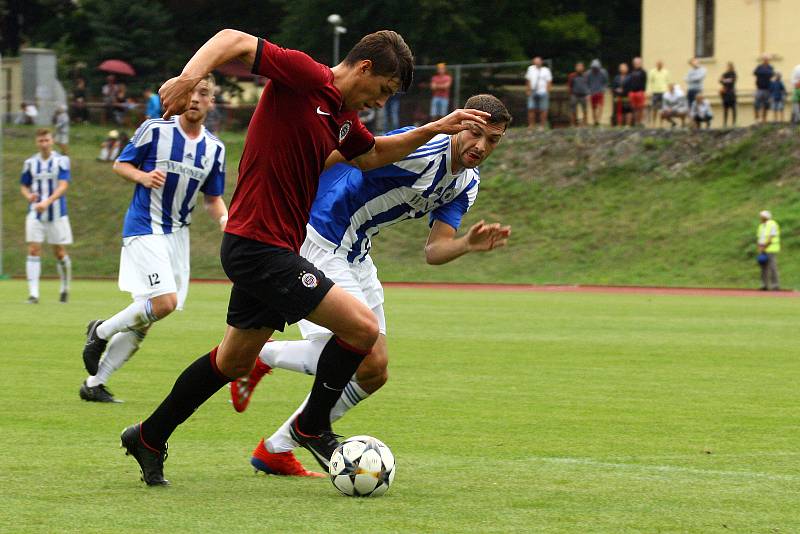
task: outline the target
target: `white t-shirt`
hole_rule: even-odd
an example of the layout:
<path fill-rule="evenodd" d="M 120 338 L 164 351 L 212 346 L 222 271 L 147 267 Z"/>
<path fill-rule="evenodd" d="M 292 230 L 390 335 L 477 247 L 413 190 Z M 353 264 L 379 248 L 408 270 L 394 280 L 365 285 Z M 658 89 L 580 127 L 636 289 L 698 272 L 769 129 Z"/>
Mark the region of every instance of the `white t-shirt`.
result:
<path fill-rule="evenodd" d="M 547 66 L 537 67 L 534 65 L 530 65 L 526 72 L 525 78 L 528 82 L 529 87 L 531 87 L 536 94 L 547 94 L 547 84 L 552 81 L 552 75 L 550 70 Z"/>
<path fill-rule="evenodd" d="M 800 83 L 800 64 L 798 64 L 794 69 L 793 71 L 791 83 L 792 83 L 792 88 L 798 87 L 797 86 L 797 84 Z"/>

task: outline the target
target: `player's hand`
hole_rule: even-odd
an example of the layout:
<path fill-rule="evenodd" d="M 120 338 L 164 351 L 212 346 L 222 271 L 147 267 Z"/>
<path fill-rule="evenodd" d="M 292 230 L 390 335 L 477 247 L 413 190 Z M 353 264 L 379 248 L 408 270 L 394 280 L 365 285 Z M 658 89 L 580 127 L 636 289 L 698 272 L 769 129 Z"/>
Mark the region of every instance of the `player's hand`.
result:
<path fill-rule="evenodd" d="M 31 203 L 35 203 L 39 201 L 40 197 L 38 193 L 33 192 L 27 196 L 28 201 Z"/>
<path fill-rule="evenodd" d="M 39 213 L 43 213 L 48 208 L 48 204 L 44 201 L 40 202 L 38 202 L 33 205 L 33 208 Z"/>
<path fill-rule="evenodd" d="M 191 95 L 192 91 L 199 81 L 178 76 L 171 79 L 164 83 L 159 90 L 159 95 L 161 99 L 164 110 L 163 118 L 168 120 L 171 116 L 182 114 L 189 106 L 191 102 Z"/>
<path fill-rule="evenodd" d="M 161 170 L 157 169 L 153 169 L 152 171 L 146 173 L 142 173 L 139 177 L 139 183 L 146 188 L 151 189 L 157 189 L 163 186 L 165 182 L 166 178 L 165 173 Z"/>
<path fill-rule="evenodd" d="M 427 125 L 435 134 L 447 134 L 452 135 L 468 128 L 467 121 L 473 121 L 482 124 L 486 124 L 486 119 L 490 117 L 489 113 L 483 111 L 472 109 L 459 109 L 438 120 Z"/>
<path fill-rule="evenodd" d="M 470 227 L 466 237 L 470 251 L 487 251 L 505 246 L 511 233 L 511 226 L 503 226 L 499 223 L 487 224 L 482 220 Z"/>

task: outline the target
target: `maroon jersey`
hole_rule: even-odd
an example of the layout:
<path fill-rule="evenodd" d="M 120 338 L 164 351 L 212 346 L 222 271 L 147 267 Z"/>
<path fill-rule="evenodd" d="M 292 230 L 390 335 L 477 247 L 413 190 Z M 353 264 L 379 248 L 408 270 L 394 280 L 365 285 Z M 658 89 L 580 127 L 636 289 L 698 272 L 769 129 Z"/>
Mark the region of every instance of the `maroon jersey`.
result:
<path fill-rule="evenodd" d="M 358 119 L 356 112 L 342 110 L 343 96 L 333 84 L 333 74 L 330 68 L 315 61 L 304 53 L 279 47 L 260 38 L 252 73 L 269 78 L 249 125 L 244 149 L 240 163 L 238 181 L 231 203 L 226 232 L 297 252 L 304 240 L 309 213 L 318 188 L 318 180 L 328 156 L 337 149 L 349 160 L 369 151 L 374 144 L 374 138 Z"/>

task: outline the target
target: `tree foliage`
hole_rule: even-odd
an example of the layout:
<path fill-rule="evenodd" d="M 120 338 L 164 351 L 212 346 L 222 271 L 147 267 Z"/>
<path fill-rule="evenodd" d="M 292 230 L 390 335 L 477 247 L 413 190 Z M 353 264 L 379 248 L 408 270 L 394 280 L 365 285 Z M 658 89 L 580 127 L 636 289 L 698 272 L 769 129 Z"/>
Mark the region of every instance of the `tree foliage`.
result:
<path fill-rule="evenodd" d="M 639 52 L 641 0 L 545 0 L 476 2 L 472 0 L 415 0 L 406 2 L 349 0 L 265 0 L 257 2 L 250 0 L 136 0 L 0 0 L 0 52 L 15 54 L 22 45 L 56 47 L 62 64 L 86 63 L 90 69 L 102 60 L 113 56 L 131 62 L 144 80 L 157 81 L 176 72 L 200 45 L 220 29 L 230 27 L 271 38 L 282 45 L 303 50 L 322 62 L 331 63 L 333 32 L 326 18 L 334 12 L 342 16 L 348 32 L 341 36 L 341 56 L 366 33 L 388 28 L 400 32 L 413 49 L 418 64 L 492 62 L 528 59 L 535 54 L 555 60 L 556 73 L 570 70 L 574 61 L 601 57 L 607 65 L 628 59 Z"/>

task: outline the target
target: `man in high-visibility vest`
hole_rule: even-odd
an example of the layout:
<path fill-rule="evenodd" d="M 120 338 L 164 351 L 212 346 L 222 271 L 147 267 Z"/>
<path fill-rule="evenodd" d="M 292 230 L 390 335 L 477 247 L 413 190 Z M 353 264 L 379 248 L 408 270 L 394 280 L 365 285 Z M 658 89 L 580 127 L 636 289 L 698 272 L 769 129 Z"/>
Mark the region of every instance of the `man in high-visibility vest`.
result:
<path fill-rule="evenodd" d="M 772 219 L 772 215 L 768 210 L 764 210 L 759 213 L 761 221 L 758 227 L 757 234 L 757 242 L 759 257 L 759 263 L 761 267 L 762 286 L 760 290 L 779 290 L 779 279 L 777 265 L 776 254 L 780 252 L 780 228 L 777 222 Z"/>

